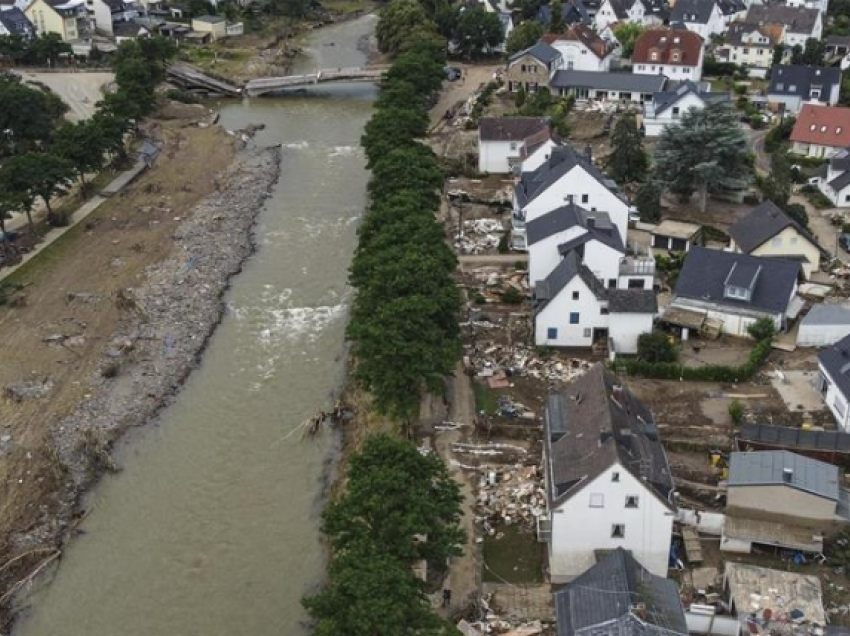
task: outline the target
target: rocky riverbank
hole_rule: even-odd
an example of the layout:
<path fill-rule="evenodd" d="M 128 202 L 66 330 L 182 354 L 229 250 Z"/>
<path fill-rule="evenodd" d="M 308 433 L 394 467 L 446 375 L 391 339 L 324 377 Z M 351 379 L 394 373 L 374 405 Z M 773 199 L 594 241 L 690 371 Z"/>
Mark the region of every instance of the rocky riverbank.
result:
<path fill-rule="evenodd" d="M 15 578 L 4 581 L 3 604 L 27 588 L 34 572 L 46 571 L 46 563 L 55 561 L 77 520 L 85 513 L 82 504 L 84 494 L 105 471 L 117 469 L 110 454 L 113 443 L 129 428 L 148 423 L 171 401 L 198 362 L 224 311 L 223 297 L 232 278 L 255 248 L 252 227 L 280 172 L 280 149 L 241 149 L 230 167 L 215 177 L 215 189 L 176 224 L 169 256 L 148 266 L 137 285 L 119 288 L 110 300 L 93 295 L 74 302 L 112 302 L 119 312 L 117 326 L 102 352 L 94 373 L 80 380 L 89 386 L 83 402 L 51 430 L 55 470 L 61 472 L 61 486 L 53 495 L 54 500 L 35 526 L 11 536 L 6 554 L 32 554 L 18 563 L 26 568 L 7 568 L 6 577 L 15 571 Z M 145 249 L 137 243 L 131 250 Z"/>

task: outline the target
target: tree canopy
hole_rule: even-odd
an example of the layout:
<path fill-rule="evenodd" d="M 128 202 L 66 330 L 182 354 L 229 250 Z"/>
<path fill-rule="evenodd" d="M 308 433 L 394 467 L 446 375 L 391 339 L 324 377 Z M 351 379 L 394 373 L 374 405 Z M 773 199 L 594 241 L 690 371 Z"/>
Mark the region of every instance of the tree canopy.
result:
<path fill-rule="evenodd" d="M 534 20 L 526 20 L 515 27 L 508 37 L 506 43 L 506 51 L 509 56 L 533 46 L 544 34 L 542 25 L 538 22 Z"/>
<path fill-rule="evenodd" d="M 640 24 L 628 22 L 619 22 L 613 29 L 614 36 L 616 37 L 622 48 L 622 53 L 623 57 L 631 57 L 634 51 L 635 43 L 639 36 L 643 33 L 644 29 Z"/>
<path fill-rule="evenodd" d="M 649 159 L 643 147 L 642 136 L 638 128 L 634 115 L 626 114 L 618 119 L 611 138 L 612 152 L 607 159 L 606 168 L 610 176 L 619 183 L 627 183 L 643 181 L 649 168 Z"/>
<path fill-rule="evenodd" d="M 480 5 L 476 4 L 471 8 L 464 10 L 459 17 L 454 35 L 454 41 L 460 54 L 470 59 L 491 51 L 504 42 L 504 30 L 497 14 L 487 11 Z"/>
<path fill-rule="evenodd" d="M 655 155 L 655 178 L 668 190 L 686 200 L 696 193 L 700 194 L 699 207 L 705 212 L 708 194 L 726 189 L 742 189 L 748 184 L 752 173 L 751 160 L 749 156 L 747 139 L 733 111 L 725 104 L 713 103 L 702 109 L 690 109 L 682 115 L 679 123 L 665 127 L 659 138 Z"/>
<path fill-rule="evenodd" d="M 411 38 L 412 34 L 416 31 L 433 24 L 422 5 L 415 0 L 393 0 L 382 9 L 376 29 L 376 36 L 379 50 L 384 53 L 397 53 L 401 50 L 404 43 Z"/>

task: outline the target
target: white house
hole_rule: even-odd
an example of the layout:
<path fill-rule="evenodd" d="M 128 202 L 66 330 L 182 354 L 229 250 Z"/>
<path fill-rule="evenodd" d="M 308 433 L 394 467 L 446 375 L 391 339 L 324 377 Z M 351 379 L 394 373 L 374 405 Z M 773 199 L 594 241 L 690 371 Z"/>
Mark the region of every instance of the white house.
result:
<path fill-rule="evenodd" d="M 850 306 L 845 305 L 820 303 L 813 306 L 800 322 L 797 337 L 797 347 L 821 347 L 833 344 L 850 335 Z"/>
<path fill-rule="evenodd" d="M 562 63 L 562 69 L 598 72 L 607 72 L 610 68 L 614 47 L 607 42 L 587 26 L 579 23 L 570 26 L 564 34 L 550 34 L 543 36 L 543 40 L 561 53 Z"/>
<path fill-rule="evenodd" d="M 544 163 L 548 161 L 554 149 L 561 145 L 551 134 L 548 139 L 541 144 L 524 145 L 521 149 L 521 162 L 519 168 L 519 173 L 533 172 L 539 169 Z"/>
<path fill-rule="evenodd" d="M 617 185 L 594 166 L 587 150 L 585 155 L 581 155 L 572 148 L 565 145 L 553 149 L 545 162 L 532 172 L 523 172 L 513 191 L 512 243 L 516 249 L 526 249 L 525 227 L 528 222 L 569 202 L 573 202 L 592 212 L 599 210 L 607 213 L 622 237 L 626 237 L 630 207 Z"/>
<path fill-rule="evenodd" d="M 95 17 L 96 29 L 101 32 L 109 35 L 113 35 L 113 24 L 120 22 L 129 22 L 140 15 L 138 7 L 134 2 L 126 2 L 123 0 L 93 0 L 92 5 Z"/>
<path fill-rule="evenodd" d="M 809 181 L 817 185 L 820 191 L 832 202 L 835 207 L 850 207 L 850 148 L 844 148 L 835 153 L 827 163 L 822 166 L 817 175 Z"/>
<path fill-rule="evenodd" d="M 806 40 L 811 38 L 820 39 L 823 34 L 823 18 L 821 12 L 816 9 L 790 6 L 786 4 L 758 4 L 754 3 L 750 6 L 744 19 L 745 23 L 762 26 L 767 25 L 785 25 L 784 39 L 781 43 L 790 48 L 796 45 L 805 46 Z"/>
<path fill-rule="evenodd" d="M 597 554 L 621 548 L 629 552 L 643 567 L 656 576 L 666 577 L 673 522 L 676 511 L 672 477 L 653 414 L 599 363 L 568 385 L 564 392 L 550 394 L 546 411 L 543 462 L 549 511 L 540 524 L 541 538 L 548 539 L 549 564 L 552 583 L 563 583 L 574 579 L 594 566 Z"/>
<path fill-rule="evenodd" d="M 798 114 L 806 103 L 815 104 L 834 105 L 838 102 L 841 82 L 841 71 L 836 68 L 783 64 L 777 65 L 772 69 L 770 83 L 767 97 L 769 102 L 781 104 L 785 111 L 792 114 Z"/>
<path fill-rule="evenodd" d="M 513 166 L 520 162 L 525 148 L 528 142 L 528 150 L 532 151 L 551 138 L 548 118 L 542 117 L 487 117 L 479 120 L 478 136 L 479 172 L 502 174 L 511 172 Z"/>
<path fill-rule="evenodd" d="M 619 22 L 625 22 L 643 24 L 646 13 L 645 6 L 641 0 L 604 0 L 596 14 L 594 21 L 594 26 L 597 32 L 601 32 L 605 28 L 612 24 Z"/>
<path fill-rule="evenodd" d="M 833 106 L 824 106 L 804 103 L 789 137 L 792 144 L 791 151 L 797 154 L 820 158 L 835 156 L 850 145 L 850 108 Z"/>
<path fill-rule="evenodd" d="M 720 34 L 725 30 L 726 22 L 719 6 L 714 0 L 677 0 L 671 12 L 670 22 L 682 24 L 690 31 L 696 33 L 705 40 L 716 34 Z"/>
<path fill-rule="evenodd" d="M 652 101 L 643 105 L 644 111 L 642 121 L 646 137 L 658 137 L 666 126 L 678 122 L 685 113 L 691 109 L 702 110 L 709 103 L 725 102 L 729 101 L 729 93 L 712 93 L 701 89 L 699 85 L 691 81 L 685 81 L 673 91 L 661 92 L 655 94 Z"/>
<path fill-rule="evenodd" d="M 763 316 L 771 319 L 778 331 L 783 331 L 789 319 L 793 319 L 804 304 L 795 296 L 801 267 L 798 261 L 729 252 L 694 246 L 687 254 L 675 287 L 673 299 L 661 319 L 666 322 L 699 332 L 709 324 L 716 324 L 720 332 L 739 337 L 749 337 L 747 328 Z M 683 332 L 683 338 L 687 338 L 688 332 Z"/>
<path fill-rule="evenodd" d="M 632 58 L 633 71 L 635 74 L 664 75 L 675 81 L 689 80 L 697 81 L 701 79 L 704 51 L 704 42 L 702 37 L 689 30 L 656 28 L 645 31 L 637 38 Z"/>
<path fill-rule="evenodd" d="M 653 94 L 662 90 L 666 86 L 668 78 L 664 75 L 646 75 L 624 72 L 599 72 L 571 70 L 557 70 L 550 81 L 550 88 L 553 94 L 564 96 L 572 96 L 578 100 L 595 100 L 639 104 L 651 101 Z"/>
<path fill-rule="evenodd" d="M 718 46 L 718 56 L 723 60 L 740 65 L 746 65 L 749 76 L 764 78 L 772 65 L 774 47 L 784 39 L 785 25 L 756 25 L 736 22 L 728 26 L 723 43 Z"/>
<path fill-rule="evenodd" d="M 822 350 L 818 356 L 819 373 L 818 388 L 823 396 L 826 403 L 836 420 L 839 432 L 850 433 L 850 336 L 847 336 L 834 344 Z"/>
<path fill-rule="evenodd" d="M 0 7 L 0 35 L 10 35 L 19 36 L 25 39 L 29 39 L 35 35 L 35 29 L 33 25 L 23 12 L 22 10 L 13 6 L 8 7 L 10 8 Z"/>

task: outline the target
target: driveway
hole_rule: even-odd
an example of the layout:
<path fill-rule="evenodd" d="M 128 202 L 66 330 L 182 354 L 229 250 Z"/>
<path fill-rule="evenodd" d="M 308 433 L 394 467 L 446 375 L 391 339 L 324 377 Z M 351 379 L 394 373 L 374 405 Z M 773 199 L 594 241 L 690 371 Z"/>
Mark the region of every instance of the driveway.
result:
<path fill-rule="evenodd" d="M 107 72 L 44 73 L 34 73 L 19 69 L 16 73 L 22 77 L 24 82 L 31 83 L 35 82 L 45 85 L 56 94 L 68 105 L 70 109 L 66 116 L 70 121 L 80 121 L 88 118 L 93 115 L 96 103 L 101 100 L 104 94 L 103 90 L 105 86 L 114 81 L 114 74 Z"/>
<path fill-rule="evenodd" d="M 755 167 L 757 172 L 767 174 L 770 170 L 770 156 L 765 149 L 765 139 L 770 128 L 766 128 L 761 130 L 757 130 L 747 129 L 746 132 L 750 140 L 751 146 L 755 156 Z"/>

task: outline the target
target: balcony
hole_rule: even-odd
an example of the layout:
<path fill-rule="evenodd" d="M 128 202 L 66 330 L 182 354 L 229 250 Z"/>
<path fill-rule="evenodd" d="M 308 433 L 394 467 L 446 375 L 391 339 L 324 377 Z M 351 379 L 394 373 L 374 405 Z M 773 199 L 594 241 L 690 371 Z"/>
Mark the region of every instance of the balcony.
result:
<path fill-rule="evenodd" d="M 551 518 L 541 516 L 537 518 L 537 538 L 539 543 L 546 543 L 550 541 L 552 533 Z"/>
<path fill-rule="evenodd" d="M 656 263 L 652 257 L 626 257 L 620 260 L 619 272 L 620 276 L 639 275 L 654 276 L 656 267 Z"/>

